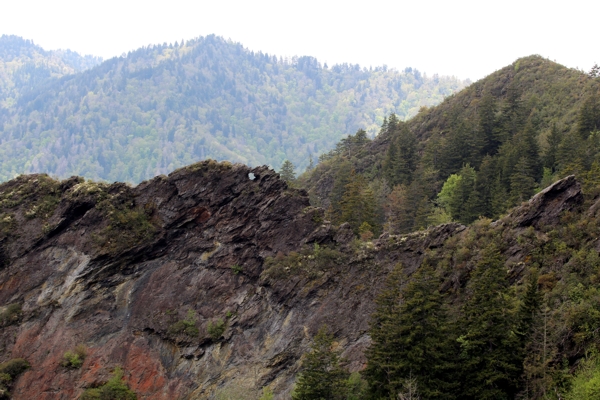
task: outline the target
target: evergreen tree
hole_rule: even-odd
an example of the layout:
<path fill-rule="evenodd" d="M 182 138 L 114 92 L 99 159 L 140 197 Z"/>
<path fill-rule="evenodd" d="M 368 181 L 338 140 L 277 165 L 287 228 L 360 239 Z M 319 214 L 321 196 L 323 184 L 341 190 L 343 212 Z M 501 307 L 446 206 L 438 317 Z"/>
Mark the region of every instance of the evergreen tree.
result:
<path fill-rule="evenodd" d="M 341 205 L 342 198 L 346 189 L 346 186 L 350 181 L 353 170 L 352 165 L 347 159 L 344 159 L 333 165 L 334 175 L 335 176 L 331 192 L 329 196 L 330 202 L 331 214 L 335 222 L 340 222 L 341 212 L 342 214 Z"/>
<path fill-rule="evenodd" d="M 477 217 L 481 216 L 491 218 L 496 216 L 493 211 L 492 202 L 492 189 L 498 178 L 499 173 L 497 166 L 496 159 L 488 155 L 484 157 L 479 170 L 476 175 L 474 188 L 470 198 L 468 207 L 473 215 Z"/>
<path fill-rule="evenodd" d="M 484 95 L 479 104 L 478 110 L 478 130 L 483 139 L 485 144 L 483 148 L 483 155 L 494 155 L 497 151 L 501 143 L 497 139 L 495 133 L 496 129 L 496 118 L 497 106 L 496 99 L 489 94 Z"/>
<path fill-rule="evenodd" d="M 377 308 L 370 331 L 373 342 L 367 353 L 368 362 L 365 374 L 370 384 L 372 394 L 375 398 L 388 397 L 396 398 L 408 381 L 415 379 L 420 399 L 453 399 L 454 386 L 450 371 L 451 343 L 448 336 L 446 315 L 434 270 L 429 264 L 425 263 L 410 278 L 404 287 L 400 289 L 400 284 L 403 279 L 401 266 L 397 266 L 388 279 L 385 289 L 377 300 Z"/>
<path fill-rule="evenodd" d="M 456 173 L 461 169 L 463 165 L 470 162 L 472 155 L 480 151 L 481 146 L 477 149 L 474 148 L 473 137 L 474 128 L 472 122 L 467 119 L 460 119 L 454 122 L 450 132 L 447 137 L 440 153 L 440 172 L 443 177 L 447 177 L 451 174 Z"/>
<path fill-rule="evenodd" d="M 556 124 L 553 124 L 549 135 L 547 141 L 548 146 L 547 146 L 544 157 L 544 166 L 554 172 L 556 171 L 558 160 L 558 154 L 559 146 L 562 140 L 562 136 L 557 128 Z"/>
<path fill-rule="evenodd" d="M 329 333 L 327 327 L 323 325 L 320 329 L 314 339 L 311 349 L 305 356 L 302 363 L 302 371 L 297 380 L 297 383 L 292 398 L 294 400 L 345 400 L 347 395 L 347 381 L 350 375 L 347 370 L 340 366 L 340 358 L 338 353 L 332 349 L 334 341 L 333 335 Z"/>
<path fill-rule="evenodd" d="M 361 175 L 352 170 L 349 183 L 346 186 L 340 202 L 341 208 L 340 222 L 348 222 L 352 227 L 354 232 L 358 233 L 361 225 L 366 222 L 378 233 L 377 225 L 377 221 L 375 209 L 376 203 L 374 192 L 368 187 L 365 178 Z"/>
<path fill-rule="evenodd" d="M 391 142 L 385 157 L 383 167 L 385 177 L 392 186 L 399 184 L 404 184 L 408 185 L 412 180 L 413 173 L 417 164 L 416 139 L 412 133 L 403 125 L 402 125 L 397 132 L 396 136 Z"/>
<path fill-rule="evenodd" d="M 391 113 L 388 119 L 387 124 L 387 129 L 388 133 L 392 133 L 396 131 L 398 127 L 401 122 L 398 118 L 395 113 Z"/>
<path fill-rule="evenodd" d="M 395 186 L 398 180 L 397 176 L 398 162 L 399 159 L 397 142 L 394 138 L 390 143 L 383 162 L 383 172 L 385 177 L 390 184 L 390 185 Z"/>
<path fill-rule="evenodd" d="M 400 315 L 401 287 L 405 279 L 402 265 L 398 264 L 386 279 L 384 287 L 375 299 L 376 309 L 372 316 L 369 332 L 372 344 L 366 351 L 367 365 L 364 375 L 369 383 L 372 399 L 389 397 L 400 388 L 402 382 L 398 372 L 397 363 L 400 357 L 400 348 L 397 344 L 395 331 Z"/>
<path fill-rule="evenodd" d="M 490 245 L 483 252 L 467 288 L 468 297 L 463 309 L 463 315 L 458 325 L 464 332 L 458 339 L 461 346 L 461 376 L 460 380 L 463 385 L 461 392 L 464 399 L 478 399 L 487 400 L 512 399 L 517 392 L 522 363 L 519 339 L 515 333 L 514 310 L 508 296 L 508 282 L 502 257 L 494 245 Z"/>
<path fill-rule="evenodd" d="M 294 182 L 296 178 L 294 170 L 295 168 L 293 164 L 288 160 L 285 160 L 283 163 L 279 173 L 280 173 L 280 177 L 288 183 L 290 183 Z"/>
<path fill-rule="evenodd" d="M 367 132 L 363 129 L 359 129 L 354 136 L 354 144 L 358 146 L 362 146 L 367 143 L 369 142 L 369 137 L 368 139 Z"/>
<path fill-rule="evenodd" d="M 527 200 L 535 193 L 536 183 L 532 176 L 532 169 L 530 161 L 525 157 L 521 157 L 515 167 L 515 170 L 510 177 L 510 195 L 512 204 L 517 204 Z"/>
<path fill-rule="evenodd" d="M 306 169 L 307 173 L 308 172 L 313 170 L 315 166 L 314 165 L 313 156 L 312 158 L 312 153 L 309 153 L 309 163 Z"/>
<path fill-rule="evenodd" d="M 524 297 L 518 311 L 518 318 L 519 324 L 517 332 L 523 343 L 523 347 L 525 347 L 531 333 L 531 331 L 535 321 L 539 314 L 542 302 L 542 297 L 538 287 L 538 272 L 534 269 L 530 274 L 528 278 L 527 287 Z"/>
<path fill-rule="evenodd" d="M 600 97 L 597 93 L 593 95 L 589 96 L 583 104 L 578 116 L 578 133 L 583 139 L 587 139 L 591 132 L 600 129 Z"/>
<path fill-rule="evenodd" d="M 495 132 L 496 136 L 496 142 L 502 144 L 520 132 L 525 125 L 527 114 L 526 110 L 521 99 L 521 93 L 515 86 L 508 88 L 506 98 L 499 120 L 499 124 L 498 128 Z"/>

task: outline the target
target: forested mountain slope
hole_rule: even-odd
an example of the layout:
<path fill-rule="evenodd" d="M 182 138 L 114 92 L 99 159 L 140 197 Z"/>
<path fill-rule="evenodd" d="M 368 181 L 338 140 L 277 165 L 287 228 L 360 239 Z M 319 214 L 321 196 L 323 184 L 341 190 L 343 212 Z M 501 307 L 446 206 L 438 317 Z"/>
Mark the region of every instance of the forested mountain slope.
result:
<path fill-rule="evenodd" d="M 75 52 L 68 50 L 62 50 L 46 51 L 29 40 L 25 40 L 20 37 L 9 35 L 1 35 L 0 40 L 0 113 L 4 113 L 13 107 L 22 94 L 45 85 L 51 80 L 86 70 L 100 64 L 102 60 L 98 57 L 88 56 L 82 56 Z"/>
<path fill-rule="evenodd" d="M 323 156 L 315 170 L 301 177 L 299 185 L 308 188 L 314 203 L 328 208 L 331 219 L 338 222 L 349 221 L 357 233 L 364 222 L 369 223 L 362 228 L 377 234 L 383 230 L 391 232 L 407 232 L 450 220 L 469 223 L 480 217 L 495 218 L 560 177 L 574 173 L 583 181 L 585 191 L 596 184 L 600 167 L 600 80 L 592 75 L 567 68 L 538 56 L 523 58 L 475 83 L 435 107 L 423 111 L 407 122 L 400 121 L 393 115 L 385 121 L 378 136 L 372 142 L 361 131 L 341 141 L 333 151 Z"/>
<path fill-rule="evenodd" d="M 98 391 L 133 390 L 142 399 L 219 399 L 238 400 L 274 398 L 279 399 L 316 399 L 315 390 L 324 390 L 327 398 L 348 400 L 396 398 L 409 392 L 423 399 L 594 399 L 600 368 L 597 355 L 600 327 L 599 255 L 600 200 L 582 194 L 580 184 L 571 176 L 556 183 L 499 221 L 483 219 L 468 227 L 453 223 L 406 235 L 387 235 L 376 240 L 357 240 L 348 225 L 335 226 L 324 220 L 324 210 L 310 206 L 306 192 L 289 188 L 273 170 L 205 161 L 133 187 L 120 183 L 102 184 L 75 177 L 60 182 L 45 175 L 25 175 L 0 185 L 0 396 L 14 399 L 99 398 Z M 303 354 L 317 343 L 324 325 L 336 342 L 325 343 L 315 369 L 308 371 Z M 334 349 L 347 359 L 341 366 L 330 365 Z M 320 385 L 302 385 L 311 375 Z"/>
<path fill-rule="evenodd" d="M 137 182 L 204 158 L 225 159 L 253 165 L 267 164 L 277 168 L 287 158 L 301 170 L 308 165 L 311 153 L 316 156 L 330 149 L 345 133 L 362 128 L 374 133 L 385 116 L 393 111 L 403 118 L 414 115 L 422 105 L 434 105 L 463 87 L 464 83 L 454 78 L 434 76 L 429 78 L 410 68 L 402 72 L 385 68 L 365 69 L 355 65 L 323 66 L 310 56 L 284 60 L 268 54 L 250 52 L 241 45 L 212 35 L 187 42 L 141 48 L 124 57 L 111 59 L 92 69 L 37 88 L 22 96 L 1 118 L 2 135 L 0 143 L 0 179 L 4 180 L 24 172 L 47 172 L 61 177 L 77 174 L 92 178 Z"/>

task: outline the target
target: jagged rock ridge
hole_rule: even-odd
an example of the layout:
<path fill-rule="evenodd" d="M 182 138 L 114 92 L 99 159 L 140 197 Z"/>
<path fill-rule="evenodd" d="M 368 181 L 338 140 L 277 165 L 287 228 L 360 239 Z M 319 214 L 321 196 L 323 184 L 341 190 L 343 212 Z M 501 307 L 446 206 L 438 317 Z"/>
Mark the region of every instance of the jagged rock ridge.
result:
<path fill-rule="evenodd" d="M 336 335 L 352 370 L 360 370 L 365 364 L 364 351 L 369 342 L 367 330 L 375 296 L 389 270 L 400 261 L 410 271 L 418 267 L 428 249 L 441 249 L 449 237 L 466 234 L 466 226 L 449 224 L 404 236 L 384 236 L 371 243 L 354 243 L 344 227 L 335 228 L 323 220 L 323 210 L 309 206 L 307 192 L 291 189 L 272 170 L 206 161 L 132 187 L 122 184 L 103 185 L 72 178 L 58 183 L 43 175 L 23 176 L 0 186 L 0 305 L 20 304 L 22 312 L 17 323 L 4 326 L 0 335 L 2 361 L 19 357 L 27 359 L 33 367 L 19 378 L 12 389 L 13 399 L 29 399 L 34 392 L 38 399 L 69 399 L 78 397 L 84 389 L 106 381 L 115 365 L 123 366 L 127 383 L 143 399 L 206 398 L 232 390 L 243 390 L 247 398 L 257 397 L 262 386 L 270 385 L 280 398 L 288 398 L 300 360 L 318 327 L 326 323 Z M 265 274 L 266 258 L 277 259 L 313 247 L 317 244 L 342 260 L 308 273 L 297 272 L 278 277 Z M 557 215 L 580 201 L 579 184 L 569 177 L 538 196 L 536 215 Z M 63 355 L 80 344 L 86 345 L 88 354 L 80 370 L 65 369 L 60 365 Z M 461 275 L 448 281 L 460 286 Z"/>

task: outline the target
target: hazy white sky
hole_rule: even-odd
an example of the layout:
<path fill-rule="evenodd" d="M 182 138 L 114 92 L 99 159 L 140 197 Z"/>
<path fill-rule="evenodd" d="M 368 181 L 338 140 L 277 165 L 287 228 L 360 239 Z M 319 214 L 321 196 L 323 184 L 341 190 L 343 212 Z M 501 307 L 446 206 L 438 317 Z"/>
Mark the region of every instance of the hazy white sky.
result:
<path fill-rule="evenodd" d="M 386 65 L 399 69 L 411 66 L 429 74 L 438 73 L 476 80 L 526 55 L 539 54 L 565 65 L 588 71 L 595 62 L 600 62 L 598 18 L 600 2 L 595 0 L 575 0 L 560 2 L 519 0 L 493 1 L 387 1 L 375 0 L 355 2 L 336 0 L 273 1 L 269 0 L 185 0 L 156 1 L 104 0 L 0 0 L 0 34 L 15 34 L 32 40 L 46 49 L 68 48 L 79 52 L 109 58 L 145 45 L 178 41 L 214 33 L 241 43 L 250 49 L 283 56 L 310 55 L 330 64 L 346 62 L 369 66 Z"/>

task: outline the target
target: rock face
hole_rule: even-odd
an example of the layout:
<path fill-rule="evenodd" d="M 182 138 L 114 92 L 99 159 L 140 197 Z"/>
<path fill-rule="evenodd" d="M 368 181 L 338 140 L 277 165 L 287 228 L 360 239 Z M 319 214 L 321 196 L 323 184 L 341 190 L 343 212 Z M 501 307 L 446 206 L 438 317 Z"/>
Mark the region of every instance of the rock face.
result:
<path fill-rule="evenodd" d="M 101 185 L 73 178 L 59 183 L 41 175 L 24 176 L 0 186 L 0 312 L 13 303 L 22 306 L 17 323 L 5 324 L 0 333 L 1 362 L 13 358 L 26 358 L 32 366 L 12 387 L 13 399 L 76 399 L 86 388 L 106 382 L 115 366 L 122 366 L 127 384 L 143 399 L 205 399 L 220 395 L 226 398 L 258 398 L 262 387 L 269 385 L 281 399 L 288 398 L 300 360 L 320 326 L 326 324 L 334 332 L 352 371 L 361 369 L 365 364 L 364 351 L 369 342 L 367 331 L 374 298 L 389 271 L 400 261 L 410 272 L 418 266 L 427 250 L 441 248 L 447 239 L 464 231 L 464 225 L 450 224 L 404 236 L 384 236 L 371 243 L 355 244 L 345 225 L 336 228 L 323 221 L 323 210 L 310 207 L 306 192 L 290 189 L 272 170 L 206 161 L 132 187 L 123 184 Z M 331 268 L 323 268 L 310 275 L 295 272 L 279 278 L 265 278 L 266 260 L 278 260 L 301 250 L 319 246 L 336 249 L 343 261 Z M 572 183 L 555 184 L 516 217 L 521 225 L 558 216 L 542 210 L 550 204 L 566 204 L 578 196 Z M 87 347 L 87 355 L 80 369 L 61 367 L 62 355 L 80 345 Z M 567 207 L 556 206 L 557 214 Z"/>
<path fill-rule="evenodd" d="M 566 211 L 570 211 L 583 202 L 583 196 L 581 190 L 581 186 L 573 174 L 556 182 L 535 195 L 527 204 L 514 210 L 508 217 L 515 225 L 520 227 L 531 226 L 538 227 L 542 225 L 553 225 L 557 223 L 560 215 Z"/>

